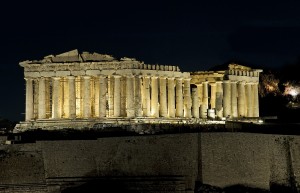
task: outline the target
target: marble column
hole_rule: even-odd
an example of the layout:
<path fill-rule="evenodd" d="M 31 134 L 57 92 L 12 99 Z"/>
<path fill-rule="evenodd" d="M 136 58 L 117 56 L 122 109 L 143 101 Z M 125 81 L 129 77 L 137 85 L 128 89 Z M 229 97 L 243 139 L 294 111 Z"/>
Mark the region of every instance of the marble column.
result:
<path fill-rule="evenodd" d="M 37 78 L 33 80 L 33 118 L 36 119 L 38 118 L 39 102 L 39 82 Z"/>
<path fill-rule="evenodd" d="M 150 107 L 151 103 L 150 94 L 150 77 L 148 76 L 144 76 L 143 79 L 143 96 L 142 94 L 143 98 L 143 116 L 147 117 L 145 116 L 151 116 Z"/>
<path fill-rule="evenodd" d="M 201 118 L 201 108 L 203 100 L 203 87 L 202 82 L 201 84 L 197 84 L 198 94 L 199 105 L 200 109 L 199 107 L 200 111 L 199 117 L 200 116 Z"/>
<path fill-rule="evenodd" d="M 211 92 L 209 93 L 211 93 L 210 100 L 210 109 L 215 109 L 216 107 L 216 83 L 210 83 Z"/>
<path fill-rule="evenodd" d="M 258 87 L 258 82 L 254 82 L 256 83 L 253 83 L 252 87 L 253 93 L 253 117 L 259 117 L 259 102 Z"/>
<path fill-rule="evenodd" d="M 223 95 L 224 93 L 223 98 L 224 96 L 223 101 L 223 115 L 224 117 L 228 117 L 231 116 L 231 84 L 229 80 L 224 80 L 223 83 Z"/>
<path fill-rule="evenodd" d="M 73 119 L 77 118 L 76 117 L 76 98 L 75 81 L 75 77 L 73 76 L 68 76 L 67 78 L 68 84 L 69 96 L 68 107 L 69 111 L 68 118 Z"/>
<path fill-rule="evenodd" d="M 60 96 L 61 104 L 60 102 L 61 112 L 61 118 L 66 118 L 68 115 L 68 110 L 67 101 L 69 100 L 68 97 L 68 91 L 67 86 L 68 86 L 64 77 L 61 77 L 60 84 L 61 91 L 60 92 Z"/>
<path fill-rule="evenodd" d="M 119 75 L 114 75 L 114 102 L 113 100 L 114 104 L 114 117 L 120 117 L 121 113 L 121 89 L 120 84 L 121 76 Z"/>
<path fill-rule="evenodd" d="M 167 99 L 166 84 L 166 77 L 159 77 L 160 85 L 160 109 L 159 113 L 161 117 L 168 117 L 167 103 Z"/>
<path fill-rule="evenodd" d="M 128 75 L 126 78 L 126 108 L 127 106 L 126 111 L 127 117 L 131 118 L 135 116 L 134 103 L 134 76 L 132 75 Z"/>
<path fill-rule="evenodd" d="M 52 98 L 52 96 L 50 96 L 51 90 L 50 83 L 51 79 L 49 78 L 45 78 L 45 94 L 46 92 L 45 96 L 46 112 L 46 119 L 47 119 L 51 118 L 52 114 L 51 116 L 51 110 L 52 106 L 51 108 L 50 98 Z"/>
<path fill-rule="evenodd" d="M 55 119 L 61 118 L 61 111 L 60 100 L 61 95 L 60 82 L 61 77 L 53 77 L 52 94 L 52 118 Z"/>
<path fill-rule="evenodd" d="M 157 118 L 158 116 L 159 118 L 159 114 L 158 97 L 158 77 L 151 77 L 151 114 L 152 116 Z"/>
<path fill-rule="evenodd" d="M 45 78 L 43 77 L 42 76 L 39 80 L 39 93 L 38 97 L 39 95 L 38 106 L 38 119 L 45 119 L 46 117 L 46 95 Z"/>
<path fill-rule="evenodd" d="M 107 91 L 107 77 L 102 75 L 100 75 L 99 78 L 99 116 L 100 118 L 105 117 L 106 117 L 106 107 L 107 101 L 106 97 Z"/>
<path fill-rule="evenodd" d="M 246 102 L 247 100 L 246 105 L 247 113 L 247 117 L 253 117 L 253 102 L 252 91 L 251 87 L 252 83 L 248 82 L 246 84 Z"/>
<path fill-rule="evenodd" d="M 94 93 L 94 107 L 93 105 L 94 111 L 94 117 L 99 117 L 99 110 L 100 94 L 100 84 L 99 77 L 94 77 L 94 90 L 93 95 Z"/>
<path fill-rule="evenodd" d="M 206 81 L 202 83 L 202 102 L 200 108 L 200 117 L 203 118 L 207 118 L 208 104 L 208 82 Z"/>
<path fill-rule="evenodd" d="M 182 78 L 176 78 L 176 117 L 183 117 L 183 97 L 182 82 Z"/>
<path fill-rule="evenodd" d="M 237 99 L 237 81 L 231 81 L 231 116 L 235 118 L 238 117 Z"/>
<path fill-rule="evenodd" d="M 140 90 L 142 89 L 141 84 L 141 78 L 143 78 L 139 75 L 137 76 L 135 76 L 134 81 L 135 81 L 134 84 L 134 96 L 135 100 L 134 98 L 135 106 L 135 117 L 142 117 L 143 115 L 142 107 L 141 94 L 142 91 Z"/>
<path fill-rule="evenodd" d="M 170 118 L 174 118 L 175 116 L 175 91 L 174 78 L 168 78 L 168 115 Z"/>
<path fill-rule="evenodd" d="M 127 87 L 126 89 L 127 85 L 126 80 L 127 80 L 126 76 L 122 76 L 120 79 L 120 94 L 121 92 L 120 98 L 121 102 L 120 103 L 120 116 L 122 117 L 126 117 L 127 115 L 127 106 L 126 108 L 127 98 L 126 94 L 127 92 Z"/>
<path fill-rule="evenodd" d="M 113 76 L 109 76 L 108 81 L 108 94 L 109 98 L 108 102 L 109 106 L 109 117 L 113 117 L 114 115 L 114 78 Z"/>
<path fill-rule="evenodd" d="M 245 100 L 246 102 L 245 89 L 245 81 L 240 81 L 240 83 L 239 81 L 237 85 L 238 91 L 238 116 L 241 117 L 245 117 L 246 115 L 246 104 Z"/>
<path fill-rule="evenodd" d="M 26 82 L 26 105 L 25 120 L 28 121 L 32 119 L 33 119 L 33 79 L 31 78 L 25 78 Z"/>
<path fill-rule="evenodd" d="M 217 81 L 216 84 L 216 115 L 218 118 L 222 118 L 223 116 L 223 88 L 222 83 L 221 81 Z"/>
<path fill-rule="evenodd" d="M 185 78 L 184 81 L 184 90 L 183 88 L 184 94 L 184 117 L 189 118 L 191 118 L 191 99 L 190 82 L 191 78 Z"/>
<path fill-rule="evenodd" d="M 82 96 L 83 100 L 83 118 L 90 118 L 91 116 L 91 104 L 90 87 L 90 83 L 91 77 L 89 76 L 83 76 L 83 98 Z"/>
<path fill-rule="evenodd" d="M 199 118 L 199 100 L 198 91 L 197 87 L 193 88 L 192 89 L 192 117 L 197 118 Z"/>

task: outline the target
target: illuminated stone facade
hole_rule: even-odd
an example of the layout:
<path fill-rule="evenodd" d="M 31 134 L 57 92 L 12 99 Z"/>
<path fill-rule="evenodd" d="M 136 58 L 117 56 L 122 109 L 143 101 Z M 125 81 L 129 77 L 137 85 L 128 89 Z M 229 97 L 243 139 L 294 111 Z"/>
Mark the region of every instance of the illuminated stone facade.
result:
<path fill-rule="evenodd" d="M 45 129 L 78 128 L 90 128 L 99 123 L 112 124 L 157 123 L 180 123 L 197 122 L 210 118 L 215 119 L 243 117 L 259 117 L 258 96 L 258 82 L 260 70 L 254 70 L 250 68 L 238 65 L 229 65 L 229 70 L 213 72 L 181 72 L 178 66 L 160 65 L 152 65 L 130 58 L 122 58 L 118 60 L 109 55 L 84 52 L 80 55 L 76 49 L 56 56 L 51 55 L 37 61 L 24 61 L 19 64 L 23 67 L 26 83 L 26 104 L 25 121 L 17 125 L 15 129 L 41 128 Z"/>
<path fill-rule="evenodd" d="M 258 94 L 259 74 L 263 70 L 257 69 L 253 69 L 241 65 L 233 64 L 229 64 L 228 69 L 221 71 L 208 71 L 192 72 L 191 77 L 192 93 L 195 93 L 193 99 L 198 98 L 197 102 L 193 102 L 193 108 L 197 110 L 192 117 L 203 118 L 210 117 L 209 113 L 212 109 L 212 119 L 215 115 L 218 118 L 232 118 L 230 119 L 245 117 L 259 117 L 259 98 Z M 200 108 L 199 115 L 198 114 L 198 108 Z"/>

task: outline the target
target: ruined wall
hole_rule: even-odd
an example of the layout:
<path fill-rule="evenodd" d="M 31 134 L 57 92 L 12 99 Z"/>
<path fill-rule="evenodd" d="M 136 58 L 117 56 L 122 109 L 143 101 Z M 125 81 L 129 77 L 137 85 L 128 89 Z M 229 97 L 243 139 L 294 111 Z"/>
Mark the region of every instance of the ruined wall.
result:
<path fill-rule="evenodd" d="M 256 187 L 265 189 L 269 189 L 270 184 L 285 185 L 289 185 L 290 181 L 289 166 L 290 163 L 289 148 L 287 144 L 291 137 L 287 136 L 244 133 L 203 133 L 201 136 L 202 166 L 202 178 L 204 183 L 222 187 L 230 186 L 238 184 L 244 184 L 252 187 Z M 294 135 L 292 138 L 300 138 Z"/>
<path fill-rule="evenodd" d="M 17 144 L 13 145 L 6 145 L 0 146 L 0 192 L 15 192 L 13 193 L 22 192 L 42 192 L 46 191 L 46 187 L 44 171 L 43 158 L 42 153 L 39 147 L 37 147 L 37 144 Z"/>
<path fill-rule="evenodd" d="M 56 178 L 98 177 L 111 176 L 142 176 L 146 177 L 153 176 L 182 176 L 187 177 L 187 189 L 192 188 L 194 180 L 197 174 L 198 150 L 198 134 L 178 134 L 176 135 L 156 135 L 150 136 L 128 137 L 102 138 L 97 140 L 83 141 L 53 141 L 39 142 L 43 150 L 45 167 L 45 174 L 47 179 Z"/>
<path fill-rule="evenodd" d="M 63 183 L 70 182 L 83 181 L 87 179 L 111 177 L 149 179 L 160 179 L 167 176 L 171 178 L 179 177 L 182 181 L 185 189 L 193 191 L 195 181 L 199 180 L 206 184 L 222 187 L 226 187 L 238 184 L 267 189 L 273 184 L 286 185 L 292 186 L 300 182 L 300 136 L 274 135 L 247 133 L 193 133 L 189 134 L 175 134 L 122 137 L 101 138 L 97 140 L 55 141 L 40 141 L 34 144 L 17 144 L 0 146 L 0 193 L 9 187 L 35 187 L 31 192 L 48 192 L 58 192 L 66 187 Z M 149 187 L 157 186 L 152 184 L 148 181 Z"/>

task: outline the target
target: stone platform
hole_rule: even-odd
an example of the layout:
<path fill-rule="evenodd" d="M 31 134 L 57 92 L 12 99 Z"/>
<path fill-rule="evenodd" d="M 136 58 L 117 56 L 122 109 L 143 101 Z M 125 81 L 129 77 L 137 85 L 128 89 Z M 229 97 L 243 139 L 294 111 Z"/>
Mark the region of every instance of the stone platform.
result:
<path fill-rule="evenodd" d="M 22 132 L 27 130 L 36 129 L 54 130 L 61 129 L 100 129 L 112 127 L 116 127 L 133 126 L 147 124 L 169 124 L 173 125 L 180 124 L 225 124 L 225 121 L 210 120 L 206 119 L 192 118 L 149 118 L 142 117 L 140 118 L 104 118 L 98 119 L 100 118 L 88 119 L 41 119 L 33 121 L 27 121 L 21 122 L 15 126 L 14 133 Z"/>

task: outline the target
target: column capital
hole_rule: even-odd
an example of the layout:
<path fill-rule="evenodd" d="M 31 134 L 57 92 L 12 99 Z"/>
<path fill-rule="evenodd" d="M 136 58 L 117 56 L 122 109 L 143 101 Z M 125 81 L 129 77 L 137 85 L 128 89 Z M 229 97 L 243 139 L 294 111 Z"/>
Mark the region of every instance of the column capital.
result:
<path fill-rule="evenodd" d="M 101 75 L 98 75 L 99 78 L 107 78 L 107 75 L 99 74 Z"/>
<path fill-rule="evenodd" d="M 183 78 L 181 77 L 175 77 L 176 80 L 183 80 Z"/>
<path fill-rule="evenodd" d="M 151 79 L 158 79 L 158 76 L 151 76 Z"/>
<path fill-rule="evenodd" d="M 223 83 L 230 83 L 232 81 L 230 80 L 223 80 Z"/>
<path fill-rule="evenodd" d="M 126 76 L 126 78 L 133 78 L 135 76 L 132 74 L 128 74 L 124 76 Z"/>
<path fill-rule="evenodd" d="M 60 80 L 62 78 L 60 77 L 51 77 L 55 80 Z"/>
<path fill-rule="evenodd" d="M 217 83 L 216 82 L 212 82 L 208 84 L 211 86 L 216 86 Z"/>
<path fill-rule="evenodd" d="M 75 79 L 75 76 L 66 76 L 67 79 Z"/>
<path fill-rule="evenodd" d="M 231 83 L 237 84 L 238 81 L 236 80 L 231 80 Z"/>
<path fill-rule="evenodd" d="M 85 79 L 91 79 L 91 76 L 81 76 Z"/>
<path fill-rule="evenodd" d="M 160 76 L 159 79 L 166 79 L 168 77 L 164 76 Z"/>
<path fill-rule="evenodd" d="M 184 81 L 190 81 L 192 79 L 190 78 L 184 78 Z"/>
<path fill-rule="evenodd" d="M 246 83 L 244 80 L 242 81 L 238 81 L 238 85 L 239 84 L 245 85 Z"/>
<path fill-rule="evenodd" d="M 169 77 L 166 79 L 170 80 L 174 80 L 176 78 L 174 77 Z"/>
<path fill-rule="evenodd" d="M 111 75 L 115 78 L 121 78 L 123 76 L 119 75 Z"/>

